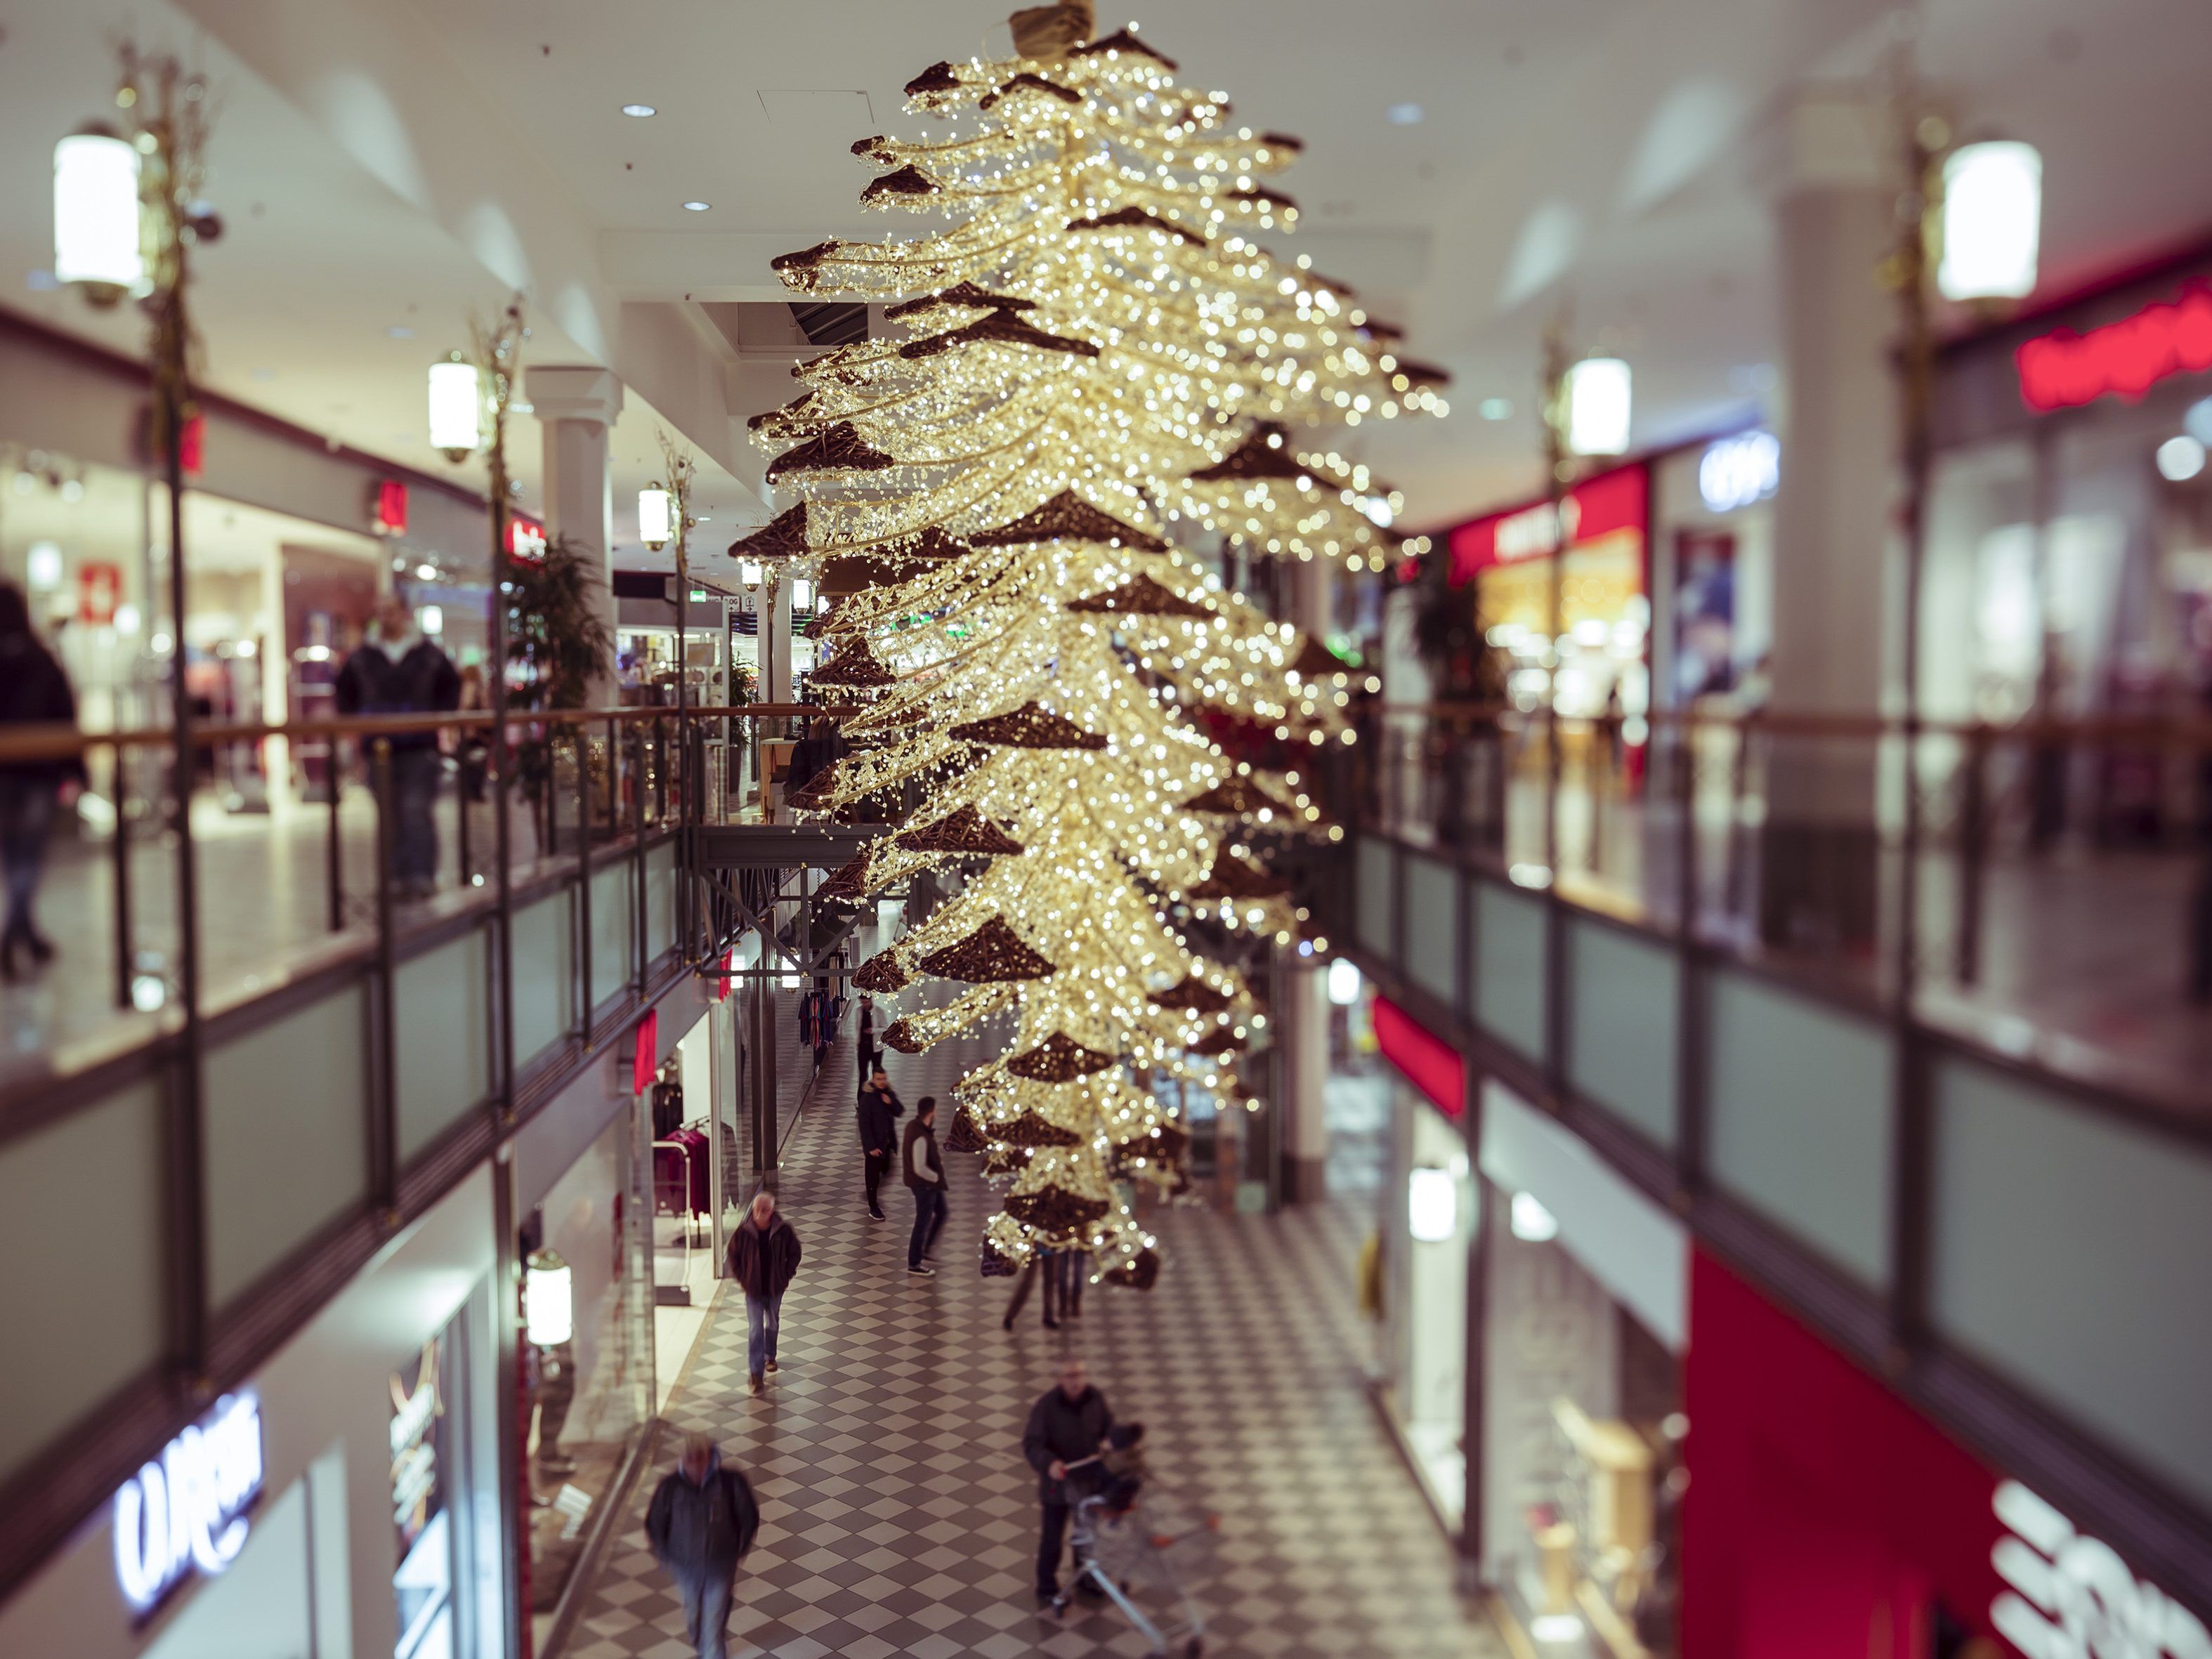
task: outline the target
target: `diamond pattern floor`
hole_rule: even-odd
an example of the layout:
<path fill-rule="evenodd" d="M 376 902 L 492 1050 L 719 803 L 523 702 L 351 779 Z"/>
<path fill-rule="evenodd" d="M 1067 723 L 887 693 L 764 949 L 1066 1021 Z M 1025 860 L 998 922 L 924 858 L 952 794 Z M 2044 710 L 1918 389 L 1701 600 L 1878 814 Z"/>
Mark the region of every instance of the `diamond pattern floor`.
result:
<path fill-rule="evenodd" d="M 1364 1397 L 1351 1264 L 1361 1222 L 1352 1210 L 1327 1206 L 1274 1218 L 1179 1210 L 1159 1218 L 1169 1270 L 1149 1297 L 1091 1287 L 1080 1319 L 1057 1334 L 1042 1329 L 1037 1295 L 1012 1335 L 1000 1328 L 1009 1286 L 974 1272 L 975 1238 L 990 1200 L 969 1157 L 947 1153 L 954 1183 L 939 1278 L 909 1279 L 903 1265 L 912 1204 L 903 1187 L 889 1189 L 886 1223 L 866 1217 L 849 1100 L 853 1059 L 848 1037 L 793 1138 L 781 1188 L 805 1255 L 783 1310 L 780 1371 L 759 1399 L 746 1393 L 744 1298 L 724 1286 L 665 1413 L 675 1430 L 710 1431 L 752 1479 L 764 1513 L 761 1538 L 740 1572 L 729 1649 L 734 1659 L 851 1659 L 1136 1656 L 1148 1649 L 1111 1609 L 1073 1609 L 1064 1624 L 1039 1613 L 1029 1593 L 1037 1513 L 1033 1478 L 1018 1449 L 1024 1418 L 1065 1343 L 1081 1348 L 1119 1417 L 1148 1424 L 1156 1472 L 1224 1517 L 1218 1564 L 1198 1589 L 1210 1655 L 1287 1659 L 1342 1654 L 1407 1659 L 1502 1654 L 1490 1629 L 1454 1595 L 1442 1536 Z M 687 1659 L 678 1601 L 643 1547 L 642 1510 L 681 1437 L 664 1434 L 660 1467 L 641 1478 L 623 1534 L 613 1541 L 562 1659 Z M 902 1097 L 939 1094 L 980 1056 L 951 1042 L 914 1060 L 892 1056 Z"/>

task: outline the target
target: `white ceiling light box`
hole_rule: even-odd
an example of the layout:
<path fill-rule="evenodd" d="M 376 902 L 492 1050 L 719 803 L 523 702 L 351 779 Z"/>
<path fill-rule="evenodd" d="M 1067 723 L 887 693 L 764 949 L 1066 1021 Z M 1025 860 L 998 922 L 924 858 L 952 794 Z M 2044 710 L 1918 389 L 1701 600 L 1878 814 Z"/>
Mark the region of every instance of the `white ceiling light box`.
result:
<path fill-rule="evenodd" d="M 2024 298 L 2035 289 L 2039 253 L 2041 185 L 2041 156 L 2032 145 L 2015 141 L 1992 141 L 1963 145 L 1946 158 L 1942 171 L 1942 252 L 1936 282 L 1942 296 L 1955 301 Z"/>

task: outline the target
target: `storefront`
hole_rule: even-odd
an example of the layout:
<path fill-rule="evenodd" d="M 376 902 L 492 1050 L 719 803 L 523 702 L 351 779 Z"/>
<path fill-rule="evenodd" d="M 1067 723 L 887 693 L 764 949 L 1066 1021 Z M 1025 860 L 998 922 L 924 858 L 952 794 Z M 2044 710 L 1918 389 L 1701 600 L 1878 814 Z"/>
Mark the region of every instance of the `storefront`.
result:
<path fill-rule="evenodd" d="M 397 590 L 416 605 L 423 626 L 465 665 L 483 657 L 485 558 L 483 505 L 450 485 L 377 462 L 210 394 L 186 444 L 185 672 L 187 688 L 205 719 L 237 723 L 311 719 L 331 713 L 331 684 L 346 652 L 359 642 L 380 591 Z M 144 368 L 15 319 L 0 317 L 0 377 L 15 392 L 0 409 L 0 579 L 21 585 L 78 694 L 81 722 L 93 731 L 158 723 L 164 717 L 172 629 L 167 573 L 168 501 L 144 447 Z M 218 794 L 234 811 L 253 811 L 325 786 L 321 750 L 294 754 L 275 740 L 214 757 Z"/>
<path fill-rule="evenodd" d="M 1684 709 L 1707 699 L 1723 699 L 1741 706 L 1760 700 L 1772 632 L 1773 497 L 1779 484 L 1783 447 L 1771 431 L 1755 427 L 1664 453 L 1650 459 L 1654 616 L 1651 655 L 1655 703 L 1663 708 Z"/>
<path fill-rule="evenodd" d="M 1872 1377 L 1820 1340 L 1718 1257 L 1699 1249 L 1692 1267 L 1687 1399 L 1696 1427 L 1687 1444 L 1696 1479 L 1684 1503 L 1683 1651 L 1715 1659 L 1859 1659 L 1870 1653 L 1949 1659 L 2073 1659 L 2073 1655 L 2203 1659 L 2212 1649 L 2205 1623 L 2029 1487 L 1993 1472 Z"/>
<path fill-rule="evenodd" d="M 251 1379 L 222 1397 L 121 1488 L 72 1542 L 0 1609 L 0 1653 L 111 1659 L 502 1659 L 507 1651 L 496 1354 L 492 1168 L 482 1167 L 415 1224 Z"/>
<path fill-rule="evenodd" d="M 2212 251 L 2204 251 L 1949 346 L 1940 359 L 1934 434 L 1938 451 L 1929 509 L 1922 675 L 1928 713 L 1946 719 L 2015 720 L 2032 711 L 2052 717 L 2198 714 L 2212 692 Z M 2162 790 L 2154 767 L 2089 780 L 2100 833 L 2148 838 L 2169 828 L 2184 767 L 2172 767 Z"/>
<path fill-rule="evenodd" d="M 1649 708 L 1648 646 L 1651 618 L 1648 520 L 1650 477 L 1640 461 L 1597 475 L 1573 487 L 1557 507 L 1542 500 L 1462 524 L 1447 532 L 1450 586 L 1470 591 L 1469 602 L 1489 643 L 1509 657 L 1508 696 L 1525 708 L 1546 702 L 1548 662 L 1557 648 L 1559 713 L 1570 717 L 1644 714 Z"/>
<path fill-rule="evenodd" d="M 1481 1482 L 1478 1559 L 1500 1616 L 1560 1659 L 1623 1659 L 1694 1651 L 1678 1644 L 1680 1499 L 1686 1487 L 1681 1360 L 1687 1340 L 1688 1237 L 1680 1224 L 1555 1121 L 1492 1081 L 1483 1084 L 1481 1108 Z"/>
<path fill-rule="evenodd" d="M 1389 1065 L 1390 1095 L 1389 1146 L 1377 1232 L 1381 1323 L 1377 1399 L 1445 1532 L 1455 1535 L 1463 1529 L 1466 1509 L 1469 1277 L 1473 1243 L 1482 1218 L 1465 1128 L 1465 1069 L 1458 1054 L 1396 1005 L 1380 996 L 1372 999 L 1367 1015 L 1378 1050 Z"/>
<path fill-rule="evenodd" d="M 651 1449 L 650 1434 L 659 1404 L 655 1275 L 654 1085 L 665 1071 L 680 1072 L 678 1035 L 701 1024 L 713 990 L 696 979 L 676 989 L 641 1020 L 618 1051 L 569 1085 L 515 1136 L 510 1165 L 517 1259 L 524 1265 L 517 1294 L 520 1402 L 516 1480 L 528 1508 L 517 1572 L 535 1653 L 544 1653 L 577 1609 L 571 1589 L 584 1582 Z"/>

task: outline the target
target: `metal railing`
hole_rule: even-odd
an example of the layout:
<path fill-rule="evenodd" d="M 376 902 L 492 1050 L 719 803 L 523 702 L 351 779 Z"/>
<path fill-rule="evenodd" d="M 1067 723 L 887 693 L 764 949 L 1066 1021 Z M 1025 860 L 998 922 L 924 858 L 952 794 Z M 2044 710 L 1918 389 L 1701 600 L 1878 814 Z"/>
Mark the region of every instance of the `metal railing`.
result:
<path fill-rule="evenodd" d="M 747 789 L 761 733 L 823 712 L 803 704 L 734 708 L 617 708 L 511 713 L 498 744 L 485 712 L 192 728 L 184 778 L 173 732 L 15 727 L 0 735 L 0 768 L 82 758 L 106 842 L 56 860 L 45 902 L 72 909 L 58 962 L 0 990 L 17 1064 L 0 1079 L 0 1196 L 21 1225 L 60 1240 L 77 1231 L 69 1202 L 39 1171 L 96 1152 L 119 1182 L 130 1222 L 72 1260 L 72 1306 L 44 1296 L 29 1272 L 0 1285 L 0 1319 L 75 1390 L 27 1409 L 0 1439 L 0 1595 L 213 1395 L 244 1378 L 375 1254 L 634 1027 L 643 1012 L 718 954 L 731 925 L 695 872 L 691 843 L 702 830 L 759 816 Z M 272 755 L 277 742 L 325 756 L 324 797 L 281 816 L 228 820 L 203 787 L 217 756 Z M 436 890 L 402 889 L 404 836 L 421 830 L 425 767 L 404 758 L 426 736 L 453 752 L 456 799 L 438 762 Z M 157 1310 L 134 1336 L 86 1337 L 82 1304 Z M 508 759 L 477 770 L 479 750 Z M 179 902 L 196 872 L 198 905 Z"/>

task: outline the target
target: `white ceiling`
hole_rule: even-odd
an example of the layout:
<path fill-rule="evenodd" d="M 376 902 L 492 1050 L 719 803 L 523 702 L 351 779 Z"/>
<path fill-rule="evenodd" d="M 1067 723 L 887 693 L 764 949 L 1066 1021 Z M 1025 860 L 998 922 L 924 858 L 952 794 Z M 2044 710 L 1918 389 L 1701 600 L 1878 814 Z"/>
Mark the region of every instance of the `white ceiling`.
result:
<path fill-rule="evenodd" d="M 224 99 L 210 189 L 232 232 L 203 262 L 198 293 L 212 385 L 375 453 L 439 470 L 421 437 L 422 366 L 462 337 L 462 318 L 523 283 L 538 322 L 529 360 L 606 362 L 634 388 L 617 441 L 617 542 L 631 535 L 629 497 L 655 467 L 655 412 L 698 441 L 709 533 L 760 517 L 757 465 L 733 422 L 787 395 L 783 359 L 741 356 L 696 304 L 775 298 L 767 258 L 834 234 L 887 228 L 855 204 L 869 171 L 848 154 L 853 139 L 917 125 L 900 111 L 902 83 L 934 59 L 1007 50 L 1000 1 L 862 0 L 768 9 L 714 0 L 655 0 L 649 11 L 578 0 L 0 0 L 0 302 L 129 345 L 130 326 L 24 285 L 47 260 L 47 158 L 52 138 L 100 108 L 110 78 L 107 41 L 127 24 L 152 43 L 198 44 Z M 1456 374 L 1449 420 L 1367 430 L 1368 457 L 1408 492 L 1410 520 L 1436 522 L 1510 498 L 1537 477 L 1533 390 L 1543 326 L 1570 300 L 1577 339 L 1621 350 L 1637 367 L 1639 444 L 1675 439 L 1753 412 L 1771 390 L 1774 331 L 1765 156 L 1777 111 L 1807 82 L 1865 76 L 1887 27 L 1876 0 L 1210 0 L 1141 21 L 1194 82 L 1227 90 L 1244 121 L 1301 133 L 1309 148 L 1285 184 L 1306 210 L 1291 245 L 1413 328 L 1407 349 Z M 2045 292 L 2057 292 L 2212 228 L 2193 161 L 2211 147 L 2212 13 L 2197 0 L 1926 0 L 1923 64 L 1972 128 L 2000 129 L 2038 143 L 2046 157 Z M 536 445 L 525 422 L 516 455 L 534 496 Z M 1484 398 L 1510 399 L 1510 418 L 1480 419 Z M 621 115 L 625 101 L 658 107 L 645 121 Z"/>

